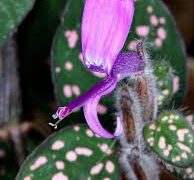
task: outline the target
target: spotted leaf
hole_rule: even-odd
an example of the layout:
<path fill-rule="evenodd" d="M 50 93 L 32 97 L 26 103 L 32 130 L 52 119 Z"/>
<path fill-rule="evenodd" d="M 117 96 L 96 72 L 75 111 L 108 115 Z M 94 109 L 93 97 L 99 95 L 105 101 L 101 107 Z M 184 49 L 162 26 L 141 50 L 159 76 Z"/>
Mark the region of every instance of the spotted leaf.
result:
<path fill-rule="evenodd" d="M 119 179 L 119 170 L 117 162 L 112 148 L 114 148 L 114 141 L 105 139 L 98 138 L 95 134 L 84 125 L 76 125 L 72 127 L 67 127 L 63 129 L 52 135 L 35 150 L 26 160 L 23 164 L 17 176 L 17 180 L 29 179 L 34 180 L 40 179 L 51 180 L 66 180 L 70 179 L 74 180 L 81 179 L 88 179 L 97 180 L 101 179 L 108 180 L 115 180 Z"/>
<path fill-rule="evenodd" d="M 0 28 L 0 47 L 3 46 L 4 42 L 8 39 L 15 30 L 16 32 L 16 28 L 18 25 L 24 18 L 27 13 L 32 7 L 35 1 L 36 0 L 19 0 L 15 1 L 11 0 L 1 0 L 0 3 Z"/>
<path fill-rule="evenodd" d="M 158 62 L 154 64 L 154 71 L 156 76 L 157 88 L 158 92 L 157 93 L 157 99 L 159 107 L 163 107 L 164 106 L 169 105 L 169 102 L 172 98 L 176 89 L 173 89 L 174 86 L 177 86 L 175 85 L 173 85 L 173 78 L 176 78 L 173 73 L 173 70 L 171 66 L 167 61 L 161 61 L 163 62 Z M 175 81 L 174 83 L 176 83 Z"/>
<path fill-rule="evenodd" d="M 194 161 L 189 167 L 185 168 L 180 168 L 176 167 L 174 168 L 174 172 L 177 176 L 178 177 L 183 178 L 181 179 L 194 180 Z M 194 117 L 193 115 L 190 115 L 186 116 L 186 120 L 192 125 L 193 132 L 194 130 Z"/>
<path fill-rule="evenodd" d="M 143 130 L 143 132 L 145 140 L 150 148 L 163 160 L 167 161 L 167 162 L 176 166 L 182 167 L 186 167 L 190 165 L 194 160 L 194 134 L 190 125 L 183 116 L 175 112 L 167 111 L 161 114 L 154 123 L 145 126 Z"/>
<path fill-rule="evenodd" d="M 175 167 L 174 170 L 175 174 L 176 172 L 177 177 L 181 178 L 182 179 L 190 180 L 194 180 L 194 162 L 192 165 L 186 168 L 179 168 Z"/>
<path fill-rule="evenodd" d="M 170 13 L 161 0 L 137 0 L 135 4 L 135 15 L 132 27 L 129 34 L 128 38 L 125 44 L 125 50 L 133 50 L 137 42 L 136 39 L 142 39 L 146 41 L 151 56 L 153 60 L 154 64 L 156 64 L 162 60 L 168 61 L 175 71 L 176 82 L 176 90 L 174 93 L 176 100 L 176 105 L 180 105 L 182 101 L 184 92 L 185 80 L 185 48 L 183 44 L 182 45 L 182 40 L 179 34 L 176 29 L 174 21 Z M 169 101 L 170 103 L 170 98 Z"/>

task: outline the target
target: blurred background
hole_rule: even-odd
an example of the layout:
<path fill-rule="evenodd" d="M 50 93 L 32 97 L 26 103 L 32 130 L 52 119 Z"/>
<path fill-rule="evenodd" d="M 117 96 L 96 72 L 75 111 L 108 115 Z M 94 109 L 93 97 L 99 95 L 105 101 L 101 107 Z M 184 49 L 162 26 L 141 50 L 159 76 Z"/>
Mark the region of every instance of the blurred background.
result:
<path fill-rule="evenodd" d="M 65 0 L 58 0 L 59 4 L 55 4 L 52 0 L 38 0 L 33 8 L 20 25 L 17 32 L 11 40 L 7 43 L 5 47 L 0 50 L 0 146 L 5 150 L 0 150 L 0 178 L 2 175 L 2 179 L 13 179 L 20 165 L 26 156 L 28 154 L 44 139 L 54 130 L 47 125 L 51 118 L 51 114 L 56 111 L 57 105 L 54 95 L 50 69 L 50 53 L 53 37 L 60 22 L 60 18 L 65 4 Z M 194 110 L 194 0 L 164 0 L 175 19 L 179 30 L 186 46 L 187 56 L 187 73 L 188 87 L 187 85 L 185 100 L 182 107 L 184 107 L 188 110 Z M 18 67 L 18 72 L 17 70 L 13 67 Z M 1 61 L 3 57 L 5 61 Z"/>

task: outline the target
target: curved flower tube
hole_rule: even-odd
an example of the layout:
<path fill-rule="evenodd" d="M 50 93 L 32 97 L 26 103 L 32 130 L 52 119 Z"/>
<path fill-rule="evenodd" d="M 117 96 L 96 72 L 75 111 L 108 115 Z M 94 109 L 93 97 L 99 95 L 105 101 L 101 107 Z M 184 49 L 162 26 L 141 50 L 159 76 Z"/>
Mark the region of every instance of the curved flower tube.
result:
<path fill-rule="evenodd" d="M 59 107 L 57 113 L 53 115 L 53 119 L 59 118 L 58 122 L 54 124 L 50 123 L 48 123 L 56 128 L 58 123 L 74 111 L 78 109 L 83 106 L 84 108 L 84 114 L 87 122 L 90 127 L 94 132 L 100 136 L 107 138 L 112 138 L 117 136 L 121 134 L 122 133 L 122 129 L 121 122 L 117 121 L 117 127 L 114 135 L 113 135 L 103 128 L 98 120 L 97 111 L 96 111 L 98 103 L 101 97 L 109 94 L 115 89 L 117 82 L 116 78 L 108 77 L 107 78 L 98 83 L 98 84 L 81 96 L 66 106 L 64 107 Z"/>
<path fill-rule="evenodd" d="M 114 90 L 118 82 L 127 76 L 135 75 L 141 72 L 144 67 L 144 63 L 141 57 L 137 52 L 125 53 L 118 54 L 123 46 L 127 37 L 132 22 L 134 11 L 134 0 L 86 0 L 82 20 L 82 51 L 84 62 L 87 68 L 92 71 L 107 73 L 107 77 L 88 91 L 66 106 L 64 107 L 60 107 L 53 116 L 54 119 L 59 118 L 59 120 L 55 124 L 49 123 L 52 127 L 53 125 L 56 129 L 59 122 L 71 113 L 83 106 L 85 118 L 90 128 L 98 135 L 105 138 L 113 138 L 119 136 L 122 132 L 121 118 L 117 118 L 117 123 L 115 132 L 111 133 L 104 129 L 100 123 L 97 114 L 97 105 L 102 96 L 106 96 Z"/>
<path fill-rule="evenodd" d="M 100 123 L 98 119 L 97 113 L 96 108 L 97 110 L 97 105 L 101 97 L 107 95 L 112 92 L 115 89 L 117 82 L 116 78 L 108 77 L 107 78 L 103 80 L 87 92 L 66 106 L 64 107 L 59 107 L 57 113 L 53 115 L 53 119 L 59 118 L 58 122 L 54 124 L 50 123 L 48 123 L 56 128 L 58 123 L 67 116 L 74 111 L 83 106 L 84 108 L 84 114 L 87 122 L 91 129 L 97 134 L 103 137 L 108 138 L 112 138 L 121 134 L 122 132 L 122 127 L 120 122 L 117 123 L 117 127 L 114 135 L 113 135 L 103 128 Z"/>
<path fill-rule="evenodd" d="M 84 114 L 87 122 L 90 128 L 97 134 L 102 137 L 107 138 L 113 138 L 119 136 L 122 132 L 122 126 L 120 120 L 120 118 L 117 118 L 116 131 L 112 134 L 103 128 L 98 118 L 97 113 L 97 107 L 98 103 L 103 96 L 107 96 L 109 94 L 115 89 L 118 82 L 128 76 L 133 76 L 137 75 L 143 71 L 144 69 L 144 62 L 140 55 L 136 52 L 130 52 L 128 53 L 123 53 L 119 54 L 116 60 L 112 70 L 109 76 L 108 76 L 93 87 L 88 91 L 78 98 L 64 107 L 59 107 L 57 111 L 53 116 L 54 119 L 59 118 L 59 122 L 58 120 L 56 124 L 48 123 L 56 128 L 58 123 L 67 116 L 78 109 L 82 107 L 84 108 Z M 132 62 L 132 64 L 130 63 L 128 62 Z"/>
<path fill-rule="evenodd" d="M 101 87 L 100 93 L 96 93 L 93 97 L 88 100 L 83 107 L 86 120 L 90 128 L 97 134 L 102 137 L 107 138 L 113 138 L 120 135 L 122 132 L 123 131 L 121 123 L 119 120 L 117 120 L 116 129 L 114 134 L 109 133 L 109 132 L 102 127 L 98 118 L 97 111 L 96 112 L 97 106 L 102 96 L 108 95 L 109 94 L 115 89 L 117 82 L 115 78 L 109 77 L 108 77 Z"/>
<path fill-rule="evenodd" d="M 93 87 L 88 91 L 81 96 L 79 97 L 75 100 L 67 105 L 68 106 L 63 107 L 59 107 L 56 114 L 53 115 L 53 118 L 59 118 L 60 120 L 65 118 L 66 116 L 80 108 L 85 105 L 88 101 L 88 100 L 93 98 L 97 96 L 107 95 L 113 91 L 116 85 L 117 81 L 116 79 L 111 77 L 107 77 L 107 78 L 101 81 Z"/>

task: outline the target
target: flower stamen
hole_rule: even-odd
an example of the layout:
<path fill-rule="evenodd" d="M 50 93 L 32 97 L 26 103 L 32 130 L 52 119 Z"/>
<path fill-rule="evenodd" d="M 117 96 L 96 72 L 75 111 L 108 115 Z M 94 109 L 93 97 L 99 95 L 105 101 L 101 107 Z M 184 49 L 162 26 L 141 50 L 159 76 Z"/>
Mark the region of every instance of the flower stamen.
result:
<path fill-rule="evenodd" d="M 70 109 L 67 107 L 59 107 L 56 113 L 52 115 L 53 119 L 55 119 L 59 118 L 59 120 L 55 123 L 49 123 L 50 126 L 54 127 L 54 129 L 57 129 L 57 125 L 66 117 L 70 114 Z"/>

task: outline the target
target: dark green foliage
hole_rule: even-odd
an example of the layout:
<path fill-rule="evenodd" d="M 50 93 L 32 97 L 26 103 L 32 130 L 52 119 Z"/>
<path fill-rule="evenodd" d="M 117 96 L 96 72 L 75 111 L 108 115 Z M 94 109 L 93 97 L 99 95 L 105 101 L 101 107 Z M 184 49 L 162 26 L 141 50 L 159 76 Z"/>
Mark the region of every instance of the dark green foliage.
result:
<path fill-rule="evenodd" d="M 136 42 L 136 38 L 145 40 L 147 43 L 147 48 L 154 63 L 160 62 L 164 60 L 169 62 L 169 64 L 173 67 L 176 77 L 179 81 L 179 87 L 175 97 L 176 101 L 175 102 L 178 107 L 182 102 L 183 97 L 184 93 L 185 81 L 185 59 L 186 57 L 184 48 L 181 37 L 177 31 L 174 21 L 168 10 L 163 3 L 159 0 L 137 0 L 136 5 L 135 15 L 132 27 L 127 40 L 125 44 L 125 50 L 130 49 L 134 49 L 134 45 Z"/>
<path fill-rule="evenodd" d="M 179 168 L 175 167 L 174 170 L 176 175 L 181 178 L 190 180 L 194 180 L 194 161 L 191 165 L 186 168 Z M 194 116 L 192 115 L 188 115 L 186 118 L 188 122 L 192 125 L 192 129 L 194 130 Z"/>
<path fill-rule="evenodd" d="M 174 95 L 176 89 L 175 88 L 173 82 L 173 78 L 176 78 L 173 73 L 173 71 L 171 67 L 168 63 L 167 61 L 161 61 L 163 62 L 158 62 L 154 64 L 154 71 L 157 83 L 157 98 L 159 107 L 163 108 L 164 106 L 168 106 L 169 104 L 169 103 Z"/>
<path fill-rule="evenodd" d="M 17 27 L 21 22 L 32 7 L 35 1 L 36 0 L 1 0 L 0 3 L 0 47 L 2 47 L 5 42 L 13 33 L 17 31 Z"/>
<path fill-rule="evenodd" d="M 67 178 L 72 180 L 83 179 L 83 180 L 88 179 L 97 180 L 107 178 L 114 180 L 119 179 L 120 172 L 118 166 L 113 150 L 115 143 L 114 141 L 99 138 L 90 130 L 84 125 L 76 125 L 72 127 L 67 127 L 52 135 L 35 150 L 27 159 L 23 164 L 18 175 L 16 179 L 18 180 L 22 180 L 26 177 L 31 177 L 31 179 L 43 179 L 47 180 L 60 178 L 65 180 Z"/>
<path fill-rule="evenodd" d="M 174 170 L 176 175 L 181 178 L 183 179 L 190 180 L 194 180 L 194 163 L 192 164 L 190 164 L 192 165 L 186 168 L 179 168 L 175 167 Z"/>
<path fill-rule="evenodd" d="M 184 117 L 176 112 L 166 111 L 161 114 L 154 123 L 148 124 L 150 125 L 145 126 L 143 132 L 145 140 L 150 148 L 162 159 L 173 165 L 181 167 L 188 167 L 194 160 L 194 135 L 192 129 L 190 125 Z"/>

